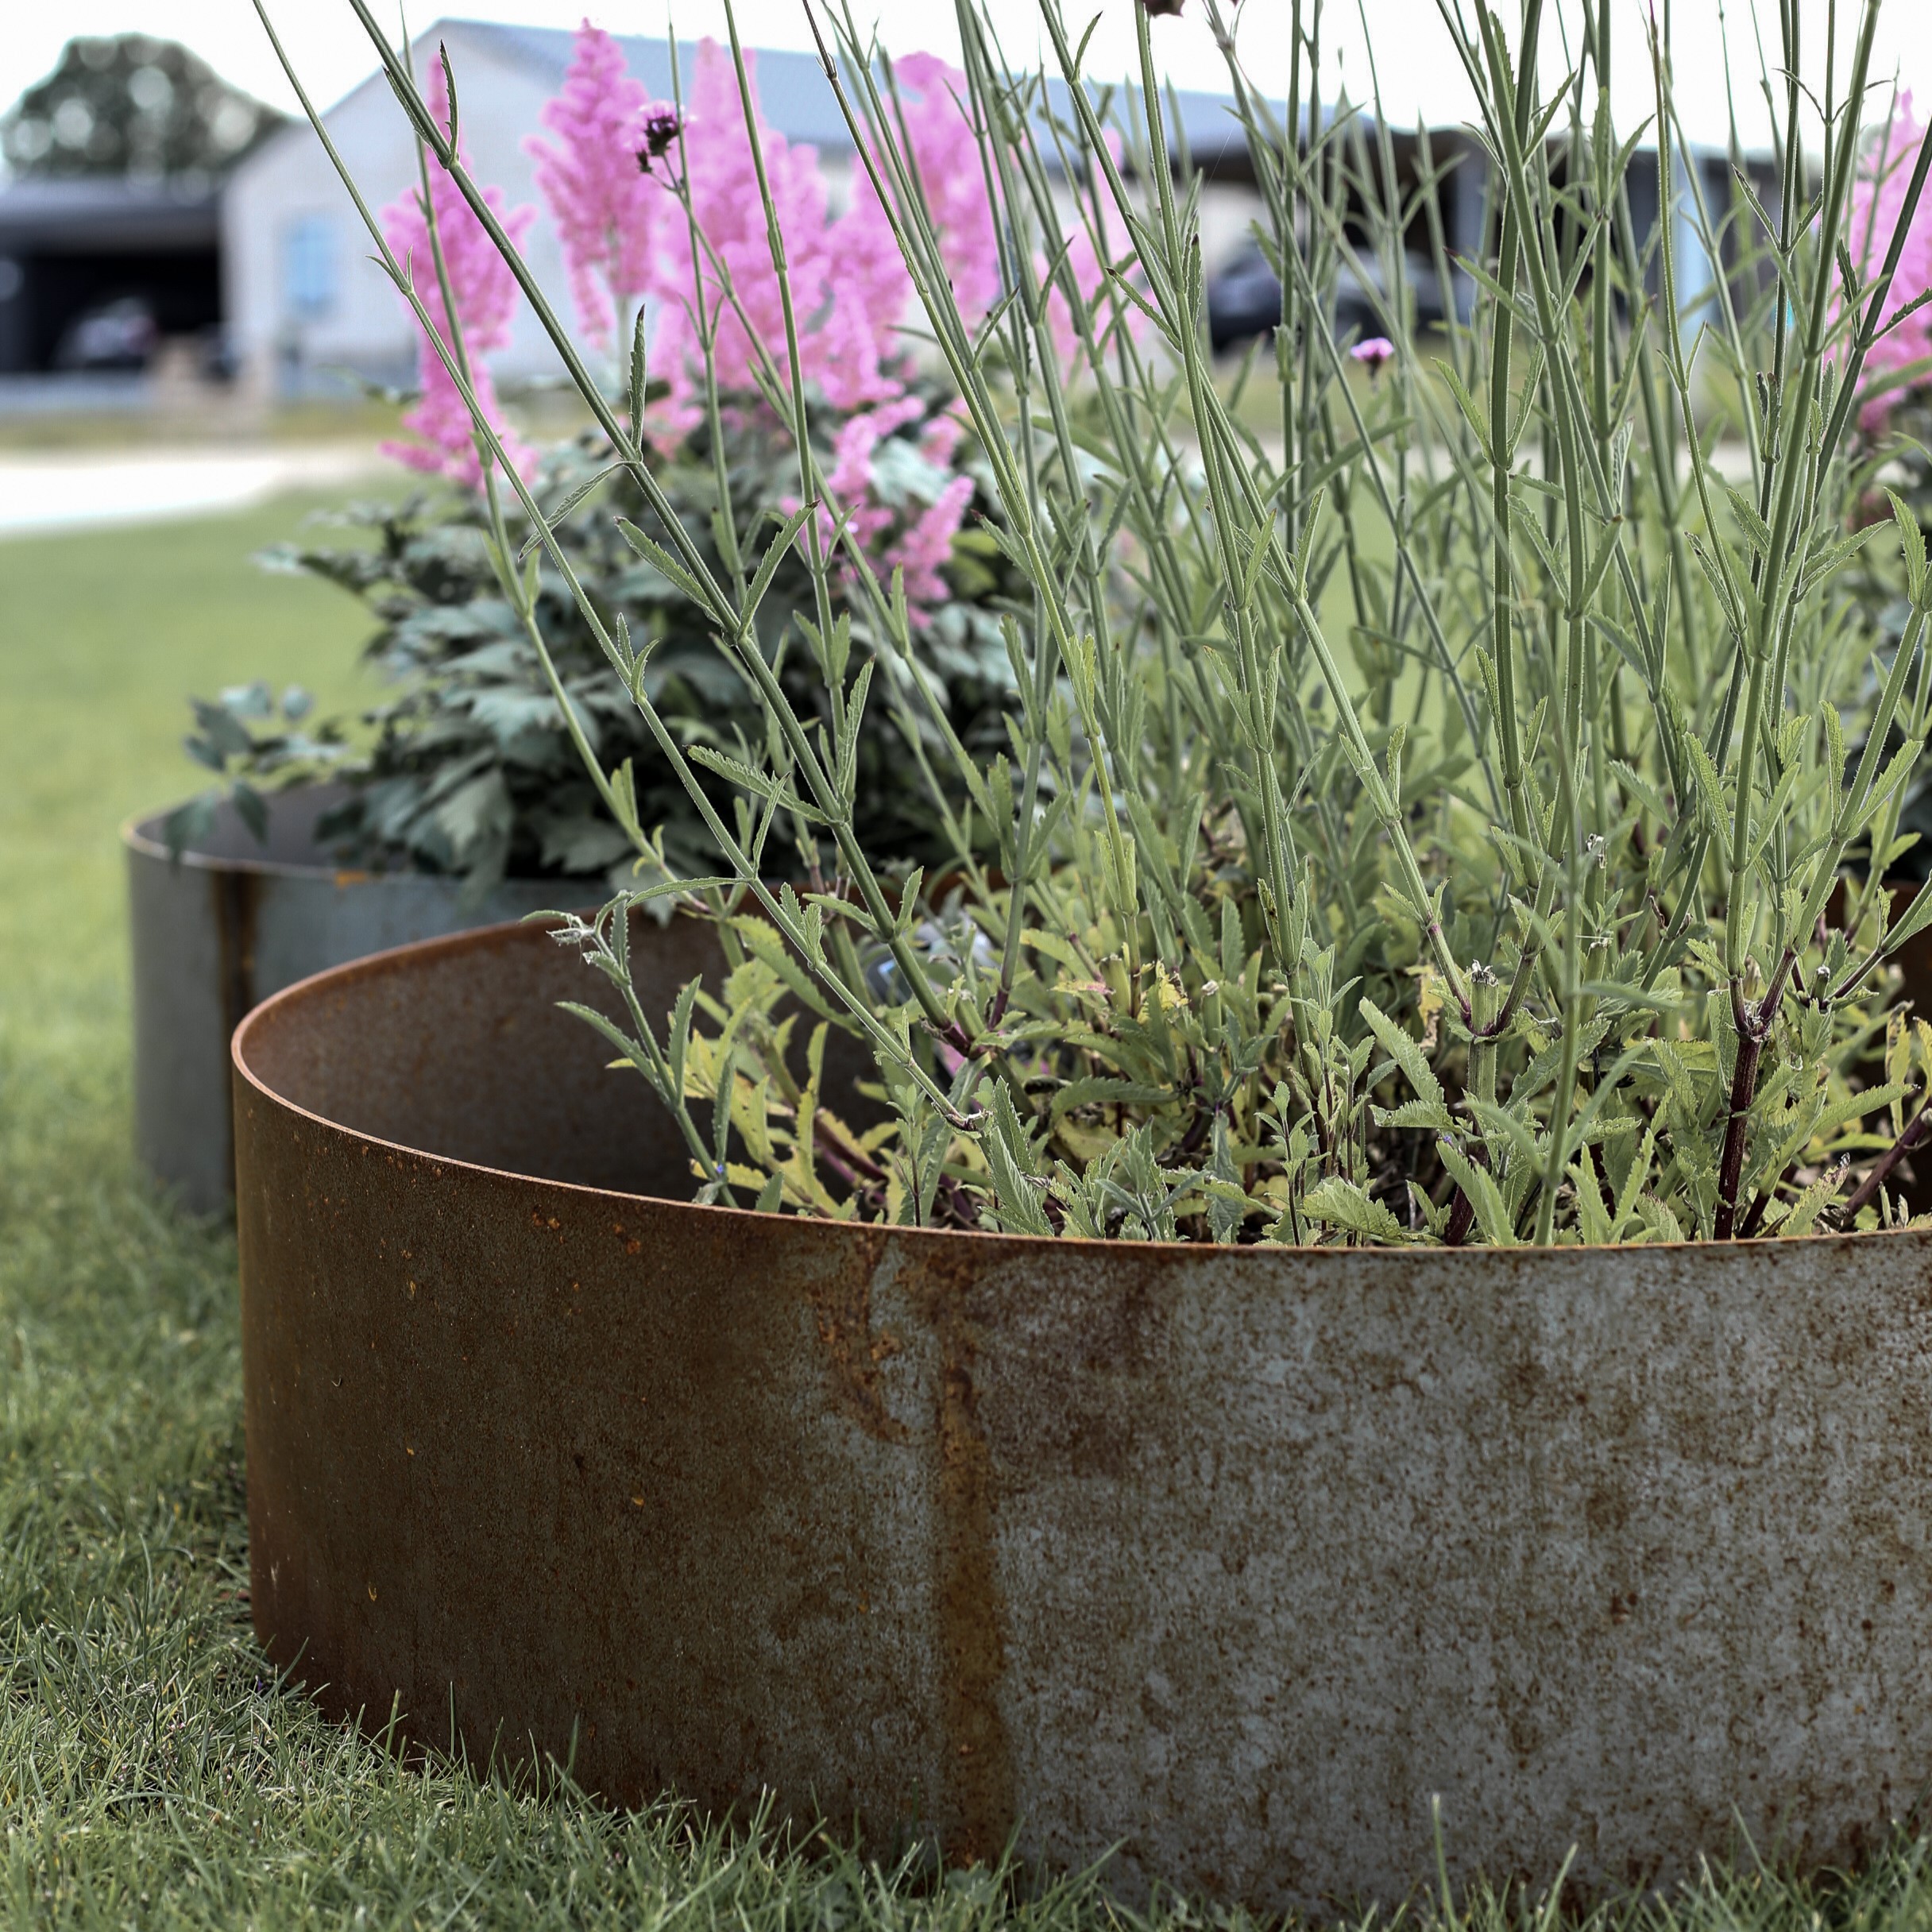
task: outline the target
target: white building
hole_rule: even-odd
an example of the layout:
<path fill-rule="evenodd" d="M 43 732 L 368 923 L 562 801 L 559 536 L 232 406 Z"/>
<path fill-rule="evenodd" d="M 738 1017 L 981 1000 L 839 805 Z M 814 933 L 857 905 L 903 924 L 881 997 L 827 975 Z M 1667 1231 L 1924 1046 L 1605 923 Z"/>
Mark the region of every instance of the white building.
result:
<path fill-rule="evenodd" d="M 398 295 L 373 261 L 368 235 L 311 128 L 296 122 L 268 141 L 235 172 L 222 200 L 226 315 L 232 350 L 243 377 L 258 393 L 289 396 L 342 387 L 343 373 L 405 387 L 414 381 L 415 336 Z M 462 140 L 477 180 L 501 187 L 509 205 L 542 204 L 524 141 L 543 130 L 541 109 L 560 89 L 573 50 L 568 32 L 444 19 L 430 26 L 412 44 L 415 72 L 426 76 L 438 45 L 446 45 L 460 101 Z M 418 162 L 410 129 L 384 78 L 375 75 L 326 113 L 328 131 L 369 204 L 377 211 L 416 188 Z M 814 57 L 767 50 L 756 55 L 759 96 L 767 121 L 787 139 L 817 147 L 836 200 L 850 169 L 851 142 L 840 110 Z M 527 380 L 562 373 L 553 350 L 527 305 L 520 305 L 512 344 L 491 361 L 498 380 Z M 1238 145 L 1224 101 L 1210 95 L 1180 97 L 1196 155 L 1206 160 Z M 526 258 L 562 317 L 573 316 L 555 228 L 543 210 L 527 242 Z M 655 99 L 671 96 L 669 43 L 661 40 L 619 37 L 628 67 Z M 1211 191 L 1223 244 L 1244 229 L 1251 202 L 1245 193 Z M 679 48 L 686 96 L 696 48 Z M 1204 237 L 1210 259 L 1222 251 L 1212 232 Z"/>
<path fill-rule="evenodd" d="M 237 170 L 224 195 L 222 226 L 230 342 L 243 377 L 260 390 L 284 396 L 340 386 L 342 372 L 405 386 L 414 379 L 416 338 L 400 299 L 373 260 L 368 234 L 312 128 L 297 122 L 268 142 Z M 464 145 L 477 180 L 502 187 L 508 205 L 541 204 L 525 140 L 543 133 L 540 110 L 561 87 L 573 49 L 569 33 L 451 20 L 435 22 L 414 41 L 415 71 L 425 76 L 439 45 L 446 46 L 458 93 Z M 419 176 L 412 133 L 384 77 L 376 75 L 326 113 L 328 131 L 369 205 L 377 211 L 415 191 Z M 836 104 L 813 61 L 802 56 L 768 53 L 760 58 L 759 80 L 768 120 L 790 138 L 817 141 L 830 154 L 846 144 Z M 512 345 L 492 360 L 499 378 L 525 379 L 560 373 L 554 352 L 527 306 L 520 304 Z M 526 258 L 566 318 L 572 312 L 555 230 L 544 211 L 527 242 Z M 667 43 L 633 38 L 620 41 L 628 68 L 656 97 L 670 94 Z M 693 50 L 683 49 L 687 87 Z"/>

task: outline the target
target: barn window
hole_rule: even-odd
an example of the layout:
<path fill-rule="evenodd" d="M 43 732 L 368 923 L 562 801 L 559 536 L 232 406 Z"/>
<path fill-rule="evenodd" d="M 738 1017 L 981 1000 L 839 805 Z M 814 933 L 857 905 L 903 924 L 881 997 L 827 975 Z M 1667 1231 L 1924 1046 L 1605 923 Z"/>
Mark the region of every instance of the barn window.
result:
<path fill-rule="evenodd" d="M 333 220 L 325 214 L 307 214 L 295 218 L 285 230 L 284 241 L 284 303 L 290 315 L 309 319 L 326 315 L 334 307 L 337 294 L 336 240 Z"/>

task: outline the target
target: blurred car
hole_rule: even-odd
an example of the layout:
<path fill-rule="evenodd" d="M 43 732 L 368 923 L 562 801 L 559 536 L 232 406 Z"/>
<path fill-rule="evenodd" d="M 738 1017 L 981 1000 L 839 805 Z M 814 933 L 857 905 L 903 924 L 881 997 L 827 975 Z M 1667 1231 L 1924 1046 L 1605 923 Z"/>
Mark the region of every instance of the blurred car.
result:
<path fill-rule="evenodd" d="M 1281 316 L 1281 286 L 1258 242 L 1249 242 L 1208 282 L 1206 291 L 1210 342 L 1216 354 L 1276 329 Z M 1339 333 L 1366 338 L 1385 334 L 1382 311 L 1387 289 L 1379 262 L 1366 258 L 1362 263 L 1367 284 L 1344 263 L 1336 279 L 1336 325 Z M 1415 323 L 1419 329 L 1442 326 L 1447 310 L 1433 266 L 1424 257 L 1412 253 L 1405 257 L 1406 277 L 1415 302 Z"/>
<path fill-rule="evenodd" d="M 148 366 L 160 338 L 153 311 L 144 297 L 124 296 L 81 313 L 65 329 L 56 347 L 56 364 L 60 369 L 79 371 L 144 370 Z"/>

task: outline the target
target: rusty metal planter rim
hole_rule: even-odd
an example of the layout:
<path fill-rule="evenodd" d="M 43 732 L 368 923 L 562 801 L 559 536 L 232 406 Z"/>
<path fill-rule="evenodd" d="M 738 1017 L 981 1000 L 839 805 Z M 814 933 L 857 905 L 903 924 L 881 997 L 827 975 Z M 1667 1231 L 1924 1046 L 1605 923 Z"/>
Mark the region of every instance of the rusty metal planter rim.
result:
<path fill-rule="evenodd" d="M 249 856 L 220 856 L 187 847 L 176 855 L 164 840 L 153 837 L 143 828 L 164 817 L 170 808 L 141 810 L 124 820 L 118 832 L 122 845 L 147 856 L 199 871 L 238 872 L 297 879 L 330 880 L 377 886 L 428 879 L 453 885 L 459 881 L 460 875 L 418 871 L 409 867 L 384 868 L 344 864 L 312 864 Z M 585 887 L 594 884 L 594 880 L 559 876 L 555 881 L 561 895 L 568 897 L 571 887 Z M 506 883 L 540 884 L 547 882 L 541 876 L 511 875 Z"/>
<path fill-rule="evenodd" d="M 220 857 L 186 846 L 176 855 L 163 839 L 153 837 L 143 829 L 160 815 L 151 809 L 136 812 L 122 822 L 119 834 L 122 844 L 149 857 L 161 860 L 193 871 L 242 871 L 281 877 L 323 879 L 347 876 L 373 882 L 388 879 L 416 876 L 408 873 L 385 873 L 359 867 L 304 864 L 261 857 Z"/>
<path fill-rule="evenodd" d="M 527 1175 L 391 1140 L 345 1125 L 296 1103 L 257 1076 L 249 1063 L 249 1035 L 257 1025 L 272 1025 L 280 1010 L 304 1000 L 326 982 L 339 986 L 383 975 L 403 960 L 427 960 L 487 946 L 535 921 L 510 921 L 383 950 L 299 980 L 261 1003 L 238 1025 L 231 1041 L 231 1063 L 241 1079 L 265 1099 L 297 1117 L 375 1149 L 433 1160 L 438 1165 L 508 1181 L 528 1181 L 580 1194 L 657 1203 L 712 1217 L 755 1223 L 773 1234 L 801 1217 L 766 1214 Z M 985 1231 L 895 1227 L 895 1235 L 927 1242 L 1022 1242 L 1052 1251 L 1103 1254 L 1188 1254 L 1220 1267 L 1250 1265 L 1280 1250 L 1269 1243 L 1226 1247 L 1190 1242 L 1118 1242 L 1072 1236 L 1041 1236 Z M 1451 1248 L 1437 1244 L 1425 1247 L 1300 1249 L 1293 1252 L 1318 1266 L 1358 1265 L 1371 1256 L 1388 1263 L 1410 1253 L 1427 1252 L 1435 1262 L 1479 1268 L 1505 1250 L 1481 1245 Z M 1773 1235 L 1721 1243 L 1709 1241 L 1652 1243 L 1554 1245 L 1536 1252 L 1538 1261 L 1557 1265 L 1571 1258 L 1626 1252 L 1636 1246 L 1659 1254 L 1761 1249 L 1775 1250 L 1791 1245 Z M 1913 1231 L 1898 1228 L 1802 1237 L 1805 1245 L 1826 1254 Z M 847 1232 L 858 1240 L 877 1235 L 878 1223 L 814 1222 L 817 1234 Z M 261 866 L 265 871 L 322 870 Z"/>

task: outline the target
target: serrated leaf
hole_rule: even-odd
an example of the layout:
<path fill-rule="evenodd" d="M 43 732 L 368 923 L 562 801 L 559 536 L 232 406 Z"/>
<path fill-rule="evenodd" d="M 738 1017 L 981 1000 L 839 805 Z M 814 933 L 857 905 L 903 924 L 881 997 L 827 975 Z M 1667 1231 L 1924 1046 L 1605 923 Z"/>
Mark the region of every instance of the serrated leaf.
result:
<path fill-rule="evenodd" d="M 1682 1225 L 1671 1208 L 1650 1195 L 1644 1194 L 1638 1196 L 1636 1205 L 1639 1217 L 1654 1238 L 1661 1242 L 1680 1243 L 1686 1239 Z"/>
<path fill-rule="evenodd" d="M 1397 1245 L 1406 1240 L 1406 1234 L 1387 1206 L 1370 1198 L 1356 1183 L 1333 1175 L 1323 1180 L 1307 1192 L 1300 1204 L 1302 1213 L 1308 1218 L 1385 1245 Z"/>
<path fill-rule="evenodd" d="M 1492 449 L 1487 425 L 1477 404 L 1451 361 L 1444 358 L 1436 358 L 1435 365 L 1474 436 L 1485 461 L 1493 467 L 1496 460 Z"/>
<path fill-rule="evenodd" d="M 1490 1172 L 1470 1160 L 1451 1142 L 1446 1140 L 1438 1142 L 1438 1153 L 1446 1169 L 1470 1202 L 1479 1230 L 1488 1244 L 1500 1246 L 1517 1245 L 1513 1219 Z"/>
<path fill-rule="evenodd" d="M 1378 1040 L 1402 1072 L 1416 1097 L 1427 1104 L 1439 1109 L 1447 1107 L 1443 1091 L 1420 1044 L 1365 996 L 1358 1001 L 1359 1013 Z"/>
<path fill-rule="evenodd" d="M 744 622 L 748 628 L 798 535 L 817 508 L 815 501 L 806 504 L 786 520 L 770 543 L 748 589 L 744 609 Z"/>
<path fill-rule="evenodd" d="M 1892 508 L 1895 524 L 1899 536 L 1910 600 L 1915 606 L 1924 607 L 1927 601 L 1927 558 L 1924 531 L 1910 506 L 1888 485 L 1886 493 Z"/>
<path fill-rule="evenodd" d="M 1709 753 L 1696 733 L 1687 733 L 1685 740 L 1698 792 L 1714 826 L 1721 832 L 1726 819 L 1721 779 Z"/>
<path fill-rule="evenodd" d="M 698 581 L 672 553 L 624 517 L 616 519 L 618 528 L 630 547 L 694 602 L 708 611 L 713 610 L 714 601 Z"/>
<path fill-rule="evenodd" d="M 1775 1231 L 1779 1238 L 1807 1235 L 1812 1231 L 1819 1215 L 1842 1186 L 1845 1169 L 1835 1165 L 1804 1189 L 1789 1211 L 1778 1223 Z"/>
<path fill-rule="evenodd" d="M 1003 1082 L 995 1082 L 987 1110 L 987 1124 L 976 1138 L 987 1161 L 1000 1222 L 1008 1231 L 1045 1236 L 1053 1232 L 1045 1211 L 1042 1193 L 1034 1184 L 1034 1155 L 1030 1142 L 1018 1117 L 1010 1090 Z"/>
<path fill-rule="evenodd" d="M 1579 1229 L 1586 1242 L 1594 1245 L 1608 1245 L 1614 1238 L 1608 1208 L 1605 1203 L 1594 1162 L 1586 1153 L 1569 1168 L 1578 1205 Z"/>
<path fill-rule="evenodd" d="M 1733 512 L 1752 545 L 1761 556 L 1768 558 L 1772 545 L 1772 534 L 1752 503 L 1734 486 L 1725 483 L 1724 488 Z"/>

